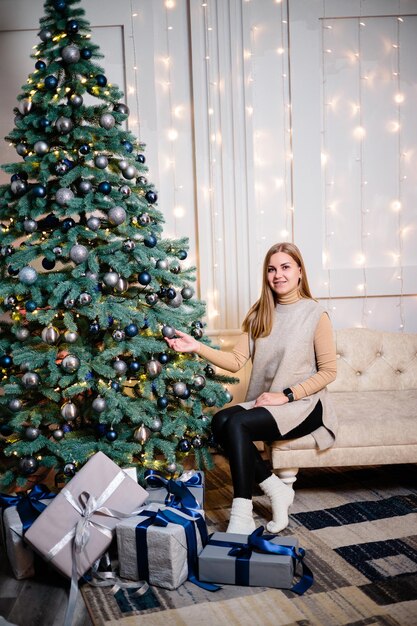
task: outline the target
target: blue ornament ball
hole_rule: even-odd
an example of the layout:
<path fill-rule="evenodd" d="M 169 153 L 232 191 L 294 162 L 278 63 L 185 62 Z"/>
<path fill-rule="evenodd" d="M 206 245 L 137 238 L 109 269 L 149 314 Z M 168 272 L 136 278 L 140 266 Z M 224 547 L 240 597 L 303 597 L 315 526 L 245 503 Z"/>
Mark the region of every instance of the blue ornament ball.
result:
<path fill-rule="evenodd" d="M 129 365 L 129 369 L 133 372 L 135 373 L 139 371 L 141 366 L 141 364 L 137 361 L 132 361 Z"/>
<path fill-rule="evenodd" d="M 54 76 L 52 75 L 50 75 L 46 77 L 44 81 L 45 88 L 49 90 L 53 90 L 57 87 L 58 83 L 58 79 Z"/>
<path fill-rule="evenodd" d="M 1 424 L 0 427 L 0 435 L 6 437 L 10 436 L 13 432 L 13 430 L 9 425 L 5 424 Z"/>
<path fill-rule="evenodd" d="M 138 276 L 138 282 L 142 285 L 147 285 L 151 282 L 152 278 L 148 271 L 142 271 Z"/>
<path fill-rule="evenodd" d="M 99 333 L 100 331 L 100 326 L 98 322 L 96 321 L 94 322 L 92 322 L 89 327 L 89 332 L 91 335 L 95 335 Z"/>
<path fill-rule="evenodd" d="M 27 312 L 34 312 L 37 308 L 37 304 L 33 301 L 27 301 L 25 305 L 25 308 Z"/>
<path fill-rule="evenodd" d="M 97 85 L 102 87 L 106 86 L 107 82 L 107 80 L 106 76 L 102 74 L 98 74 L 97 76 L 96 74 L 96 81 Z"/>
<path fill-rule="evenodd" d="M 116 440 L 118 436 L 117 432 L 114 430 L 112 429 L 106 432 L 106 437 L 109 442 L 112 442 Z"/>
<path fill-rule="evenodd" d="M 62 12 L 66 9 L 67 5 L 67 4 L 66 0 L 54 0 L 53 3 L 54 8 L 55 8 L 57 11 Z"/>
<path fill-rule="evenodd" d="M 171 300 L 175 299 L 176 295 L 176 290 L 172 288 L 168 288 L 170 289 L 167 289 L 166 297 L 170 300 Z"/>
<path fill-rule="evenodd" d="M 98 437 L 102 437 L 106 434 L 107 430 L 107 428 L 106 424 L 102 424 L 100 423 L 95 425 L 95 430 Z"/>
<path fill-rule="evenodd" d="M 144 238 L 144 243 L 146 247 L 151 248 L 155 247 L 157 243 L 157 239 L 156 239 L 155 235 L 151 234 Z"/>
<path fill-rule="evenodd" d="M 139 163 L 144 164 L 146 160 L 145 156 L 142 154 L 137 154 L 136 159 Z"/>
<path fill-rule="evenodd" d="M 63 424 L 62 427 L 62 431 L 65 433 L 71 432 L 72 431 L 72 427 L 68 424 Z"/>
<path fill-rule="evenodd" d="M 46 68 L 46 63 L 43 61 L 42 60 L 38 60 L 35 64 L 35 69 L 39 70 L 40 71 L 44 71 Z"/>
<path fill-rule="evenodd" d="M 77 20 L 73 19 L 72 19 L 68 21 L 66 25 L 66 32 L 70 34 L 74 34 L 78 32 L 79 28 L 79 24 Z"/>
<path fill-rule="evenodd" d="M 83 48 L 81 51 L 81 57 L 85 60 L 86 60 L 90 59 L 92 55 L 92 51 L 88 48 Z"/>
<path fill-rule="evenodd" d="M 11 356 L 9 355 L 2 355 L 0 358 L 0 367 L 9 368 L 13 365 L 13 361 Z"/>
<path fill-rule="evenodd" d="M 50 126 L 51 123 L 50 122 L 47 118 L 43 117 L 39 120 L 39 124 L 40 128 L 44 129 Z"/>
<path fill-rule="evenodd" d="M 61 231 L 65 233 L 75 226 L 75 221 L 71 218 L 65 218 L 62 223 L 61 226 Z"/>
<path fill-rule="evenodd" d="M 126 152 L 131 153 L 133 150 L 133 145 L 130 141 L 126 140 L 122 141 L 122 144 L 125 149 Z"/>
<path fill-rule="evenodd" d="M 139 330 L 136 324 L 131 323 L 124 328 L 126 336 L 130 337 L 134 337 L 135 336 L 138 334 Z"/>
<path fill-rule="evenodd" d="M 87 144 L 82 144 L 79 148 L 79 150 L 80 154 L 85 156 L 86 155 L 90 152 L 90 146 Z"/>
<path fill-rule="evenodd" d="M 191 442 L 186 439 L 181 439 L 178 444 L 178 448 L 181 452 L 185 453 L 189 451 L 191 448 Z"/>
<path fill-rule="evenodd" d="M 177 254 L 177 257 L 181 260 L 185 260 L 187 257 L 188 256 L 186 251 L 184 250 L 179 250 Z"/>
<path fill-rule="evenodd" d="M 115 391 L 117 392 L 120 391 L 121 387 L 120 383 L 116 381 L 112 381 L 111 384 L 111 388 Z"/>
<path fill-rule="evenodd" d="M 111 190 L 112 188 L 109 182 L 107 181 L 103 181 L 99 183 L 98 188 L 97 188 L 99 192 L 105 194 L 103 195 L 107 195 L 111 193 Z"/>
<path fill-rule="evenodd" d="M 42 261 L 42 265 L 44 269 L 49 270 L 53 269 L 55 267 L 56 263 L 54 260 L 50 260 L 46 258 L 45 257 Z"/>
<path fill-rule="evenodd" d="M 9 265 L 7 270 L 9 275 L 13 276 L 17 276 L 19 272 L 19 270 L 13 269 L 13 267 Z"/>
<path fill-rule="evenodd" d="M 151 204 L 155 203 L 157 200 L 157 195 L 154 191 L 150 190 L 145 194 L 145 196 L 146 200 Z"/>
<path fill-rule="evenodd" d="M 168 405 L 168 400 L 166 397 L 162 396 L 157 399 L 157 404 L 158 408 L 163 409 L 165 409 Z"/>
<path fill-rule="evenodd" d="M 159 362 L 162 364 L 166 364 L 169 362 L 170 358 L 168 354 L 166 353 L 161 353 L 158 358 Z"/>
<path fill-rule="evenodd" d="M 40 198 L 44 198 L 46 194 L 46 188 L 45 186 L 40 184 L 37 184 L 33 186 L 32 190 L 32 194 L 36 197 Z"/>

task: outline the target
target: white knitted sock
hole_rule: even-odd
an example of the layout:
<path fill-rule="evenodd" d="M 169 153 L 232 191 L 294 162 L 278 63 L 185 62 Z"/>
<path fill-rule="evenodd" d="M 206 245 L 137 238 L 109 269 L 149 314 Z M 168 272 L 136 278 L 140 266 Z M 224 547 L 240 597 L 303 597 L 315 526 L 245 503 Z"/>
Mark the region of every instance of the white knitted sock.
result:
<path fill-rule="evenodd" d="M 232 533 L 243 534 L 247 535 L 252 533 L 256 526 L 252 515 L 253 507 L 252 500 L 243 498 L 234 498 L 232 505 L 231 514 L 228 527 L 226 533 Z"/>
<path fill-rule="evenodd" d="M 267 524 L 267 531 L 273 533 L 277 533 L 287 527 L 289 522 L 288 515 L 288 510 L 294 499 L 294 490 L 289 486 L 284 483 L 274 474 L 269 477 L 260 483 L 259 485 L 264 493 L 270 498 L 272 511 L 272 521 Z"/>

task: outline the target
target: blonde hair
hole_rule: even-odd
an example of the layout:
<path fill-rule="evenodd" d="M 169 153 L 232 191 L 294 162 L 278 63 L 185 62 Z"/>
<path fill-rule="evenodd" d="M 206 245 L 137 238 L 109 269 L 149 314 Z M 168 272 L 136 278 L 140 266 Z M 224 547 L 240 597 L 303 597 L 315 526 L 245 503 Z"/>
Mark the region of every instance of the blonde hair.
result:
<path fill-rule="evenodd" d="M 275 295 L 269 286 L 267 278 L 270 259 L 273 255 L 279 252 L 288 254 L 297 264 L 301 271 L 301 275 L 298 288 L 301 298 L 313 299 L 308 282 L 305 266 L 301 253 L 295 244 L 287 242 L 274 244 L 268 251 L 265 257 L 263 265 L 263 272 L 261 293 L 260 298 L 256 301 L 247 314 L 242 325 L 243 332 L 250 332 L 251 336 L 255 341 L 258 338 L 268 336 L 272 330 L 273 316 L 276 304 Z"/>

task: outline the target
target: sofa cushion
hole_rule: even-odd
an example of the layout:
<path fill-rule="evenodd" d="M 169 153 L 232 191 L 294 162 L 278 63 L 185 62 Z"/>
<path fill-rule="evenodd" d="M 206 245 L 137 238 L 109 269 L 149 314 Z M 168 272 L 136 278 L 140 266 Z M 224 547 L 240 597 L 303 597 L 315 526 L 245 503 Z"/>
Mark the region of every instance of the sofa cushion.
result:
<path fill-rule="evenodd" d="M 339 422 L 339 427 L 334 448 L 351 448 L 371 446 L 385 446 L 417 444 L 417 389 L 400 391 L 331 392 L 331 397 Z M 273 441 L 272 446 L 278 449 L 313 449 L 317 446 L 311 434 L 298 439 L 279 441 Z"/>
<path fill-rule="evenodd" d="M 329 390 L 333 392 L 352 391 L 403 390 L 416 388 L 417 374 L 417 334 L 392 332 L 383 332 L 362 328 L 339 329 L 335 333 L 335 340 L 337 356 L 337 379 L 329 385 Z"/>

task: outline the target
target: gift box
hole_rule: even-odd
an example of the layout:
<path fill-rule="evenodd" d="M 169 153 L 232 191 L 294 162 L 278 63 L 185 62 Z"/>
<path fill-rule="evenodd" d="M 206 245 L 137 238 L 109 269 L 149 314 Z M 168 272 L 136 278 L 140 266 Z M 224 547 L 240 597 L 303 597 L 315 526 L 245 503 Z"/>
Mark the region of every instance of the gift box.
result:
<path fill-rule="evenodd" d="M 250 536 L 231 533 L 216 532 L 210 537 L 208 542 L 198 558 L 199 580 L 223 584 L 269 587 L 284 589 L 290 589 L 300 594 L 310 587 L 313 581 L 312 573 L 306 565 L 302 563 L 302 579 L 294 585 L 294 579 L 297 562 L 302 562 L 305 553 L 303 549 L 298 547 L 298 540 L 295 536 L 282 537 L 262 535 L 264 527 L 259 527 Z"/>
<path fill-rule="evenodd" d="M 114 535 L 116 525 L 120 520 L 139 510 L 148 496 L 147 492 L 102 452 L 97 452 L 89 460 L 60 492 L 26 532 L 25 539 L 46 561 L 50 562 L 63 574 L 72 579 L 81 577 L 90 567 L 108 548 Z"/>
<path fill-rule="evenodd" d="M 15 506 L 5 509 L 3 516 L 3 528 L 5 545 L 7 554 L 14 577 L 18 580 L 29 578 L 35 576 L 35 568 L 34 564 L 35 556 L 33 550 L 23 541 L 23 534 L 22 521 Z M 51 500 L 40 500 L 42 504 L 48 505 Z"/>
<path fill-rule="evenodd" d="M 138 515 L 122 521 L 116 526 L 117 542 L 119 559 L 120 577 L 132 580 L 146 580 L 152 585 L 168 589 L 175 589 L 188 579 L 196 581 L 197 556 L 201 551 L 207 540 L 207 531 L 205 522 L 201 515 L 197 513 L 191 516 L 180 510 L 162 506 L 158 503 L 149 503 Z"/>
<path fill-rule="evenodd" d="M 145 473 L 146 488 L 149 494 L 149 498 L 148 502 L 154 502 L 176 508 L 185 508 L 202 512 L 204 508 L 204 473 L 200 471 L 196 471 L 192 470 L 184 472 L 178 479 L 168 479 L 164 477 L 158 472 L 154 470 L 147 470 Z"/>

